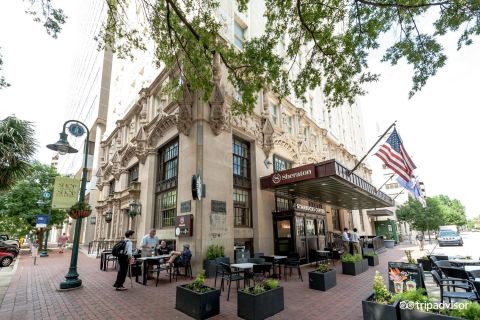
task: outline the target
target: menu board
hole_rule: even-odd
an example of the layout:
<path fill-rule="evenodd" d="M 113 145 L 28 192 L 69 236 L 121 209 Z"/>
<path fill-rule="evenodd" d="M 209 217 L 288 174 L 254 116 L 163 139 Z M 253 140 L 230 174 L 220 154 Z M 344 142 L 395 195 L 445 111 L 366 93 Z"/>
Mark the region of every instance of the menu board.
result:
<path fill-rule="evenodd" d="M 389 291 L 393 293 L 401 293 L 409 290 L 413 290 L 417 288 L 425 288 L 424 278 L 423 271 L 421 264 L 413 264 L 402 262 L 388 262 L 389 282 Z"/>

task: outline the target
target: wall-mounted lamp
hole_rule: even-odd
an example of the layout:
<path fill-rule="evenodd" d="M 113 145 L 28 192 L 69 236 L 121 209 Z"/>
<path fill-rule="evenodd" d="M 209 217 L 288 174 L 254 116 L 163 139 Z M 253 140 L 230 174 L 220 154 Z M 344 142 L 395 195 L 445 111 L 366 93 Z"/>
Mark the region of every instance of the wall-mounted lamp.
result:
<path fill-rule="evenodd" d="M 129 207 L 128 212 L 129 216 L 134 217 L 141 214 L 141 205 L 137 200 L 133 200 L 129 205 Z"/>

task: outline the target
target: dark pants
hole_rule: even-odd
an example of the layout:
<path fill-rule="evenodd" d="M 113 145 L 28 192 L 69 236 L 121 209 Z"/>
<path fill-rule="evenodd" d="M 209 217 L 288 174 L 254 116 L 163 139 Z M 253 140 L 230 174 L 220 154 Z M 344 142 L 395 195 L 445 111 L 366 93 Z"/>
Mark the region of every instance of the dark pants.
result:
<path fill-rule="evenodd" d="M 128 270 L 128 256 L 119 256 L 118 259 L 117 263 L 119 264 L 119 269 L 114 287 L 123 287 L 127 274 Z"/>

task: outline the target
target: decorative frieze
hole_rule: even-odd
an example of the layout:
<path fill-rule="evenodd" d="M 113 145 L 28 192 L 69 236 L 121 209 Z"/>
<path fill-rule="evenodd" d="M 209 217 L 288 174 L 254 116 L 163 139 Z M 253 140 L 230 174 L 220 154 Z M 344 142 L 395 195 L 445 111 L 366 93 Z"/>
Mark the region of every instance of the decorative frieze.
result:
<path fill-rule="evenodd" d="M 179 106 L 178 117 L 178 121 L 177 125 L 178 131 L 184 134 L 184 135 L 189 136 L 191 128 L 193 123 L 192 114 L 192 103 L 193 101 L 192 96 L 187 84 L 183 84 L 183 99 L 177 102 Z"/>

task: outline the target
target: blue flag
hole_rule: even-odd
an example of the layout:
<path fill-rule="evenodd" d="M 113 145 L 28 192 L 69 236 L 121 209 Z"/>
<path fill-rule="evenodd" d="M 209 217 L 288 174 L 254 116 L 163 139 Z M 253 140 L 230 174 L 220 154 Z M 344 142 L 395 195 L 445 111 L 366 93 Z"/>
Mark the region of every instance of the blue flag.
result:
<path fill-rule="evenodd" d="M 402 177 L 398 176 L 397 178 L 397 182 L 404 188 L 410 192 L 415 199 L 419 201 L 423 204 L 424 202 L 424 198 L 423 198 L 421 190 L 417 180 L 412 178 L 408 182 L 403 179 Z"/>

